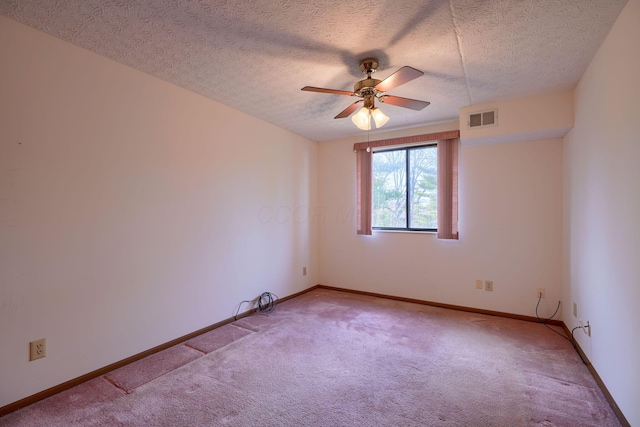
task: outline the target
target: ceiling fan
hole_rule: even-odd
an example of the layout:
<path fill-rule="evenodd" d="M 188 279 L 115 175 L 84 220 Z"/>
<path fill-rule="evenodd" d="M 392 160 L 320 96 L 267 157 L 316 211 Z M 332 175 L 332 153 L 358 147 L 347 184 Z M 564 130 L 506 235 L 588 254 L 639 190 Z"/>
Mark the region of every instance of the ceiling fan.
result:
<path fill-rule="evenodd" d="M 357 127 L 364 130 L 371 130 L 371 117 L 378 128 L 384 125 L 390 118 L 375 106 L 375 100 L 385 103 L 415 110 L 421 110 L 430 104 L 429 102 L 394 96 L 385 94 L 386 92 L 423 75 L 423 72 L 408 66 L 404 66 L 384 80 L 372 79 L 371 74 L 375 72 L 379 65 L 378 59 L 368 58 L 361 61 L 359 68 L 363 73 L 367 74 L 367 78 L 359 81 L 355 84 L 353 92 L 305 86 L 301 90 L 305 91 L 352 96 L 361 98 L 338 114 L 335 119 L 345 118 L 350 116 L 358 107 L 361 102 L 364 106 L 351 119 Z"/>

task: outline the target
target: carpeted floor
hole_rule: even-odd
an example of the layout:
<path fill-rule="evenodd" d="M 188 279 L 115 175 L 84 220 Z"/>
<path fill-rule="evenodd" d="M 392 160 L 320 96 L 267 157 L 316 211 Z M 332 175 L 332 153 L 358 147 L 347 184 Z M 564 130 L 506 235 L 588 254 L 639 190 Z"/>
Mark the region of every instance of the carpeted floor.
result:
<path fill-rule="evenodd" d="M 569 342 L 540 324 L 319 289 L 280 304 L 270 315 L 252 315 L 0 418 L 1 426 L 392 426 L 620 426 L 619 422 L 589 372 Z"/>

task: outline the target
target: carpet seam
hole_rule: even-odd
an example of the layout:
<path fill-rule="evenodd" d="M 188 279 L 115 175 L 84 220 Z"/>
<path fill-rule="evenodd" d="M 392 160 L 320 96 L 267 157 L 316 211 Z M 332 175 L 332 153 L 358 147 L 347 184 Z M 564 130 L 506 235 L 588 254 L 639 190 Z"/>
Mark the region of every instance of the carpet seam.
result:
<path fill-rule="evenodd" d="M 573 385 L 584 388 L 585 389 L 594 390 L 595 388 L 591 386 L 579 383 L 571 380 L 559 378 L 548 374 L 538 372 L 530 371 L 532 370 L 523 369 L 523 373 L 537 375 L 541 377 L 548 378 L 548 379 L 562 383 L 565 383 Z"/>
<path fill-rule="evenodd" d="M 252 325 L 248 325 L 246 326 L 237 326 L 240 328 L 245 329 L 252 332 L 261 332 L 261 330 L 259 328 Z M 251 327 L 255 328 L 256 329 L 251 329 Z"/>
<path fill-rule="evenodd" d="M 259 330 L 254 330 L 247 327 L 241 326 L 242 325 L 237 325 L 234 323 L 231 324 L 231 325 L 239 328 L 245 330 L 249 331 L 253 333 L 259 332 Z M 242 339 L 244 337 L 243 335 Z"/>
<path fill-rule="evenodd" d="M 196 359 L 193 360 L 195 360 L 199 359 L 199 358 L 204 356 L 204 355 L 208 354 L 208 353 L 204 351 L 189 344 L 185 343 L 183 345 L 199 352 L 203 354 L 202 355 Z M 180 365 L 183 366 L 185 365 Z"/>
<path fill-rule="evenodd" d="M 201 357 L 215 352 L 226 347 L 251 335 L 251 334 L 256 332 L 249 329 L 236 326 L 237 328 L 250 332 L 238 338 L 232 337 L 234 339 L 228 343 L 211 351 L 205 351 L 193 346 L 193 345 L 188 343 L 188 342 L 183 344 L 183 345 L 196 350 L 204 354 Z M 231 325 L 234 326 L 236 325 Z"/>
<path fill-rule="evenodd" d="M 129 395 L 131 393 L 124 388 L 118 385 L 115 381 L 111 379 L 106 376 L 101 377 L 114 387 L 119 390 L 125 395 Z"/>

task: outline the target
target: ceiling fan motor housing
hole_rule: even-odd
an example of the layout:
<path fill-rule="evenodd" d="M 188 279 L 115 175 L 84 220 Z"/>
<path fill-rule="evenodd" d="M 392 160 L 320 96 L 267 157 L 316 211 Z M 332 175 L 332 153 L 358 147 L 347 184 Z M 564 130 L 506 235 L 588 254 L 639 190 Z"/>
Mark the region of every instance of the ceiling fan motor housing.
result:
<path fill-rule="evenodd" d="M 360 95 L 364 95 L 368 93 L 375 93 L 375 86 L 379 84 L 381 80 L 369 78 L 358 81 L 354 84 L 354 91 Z"/>
<path fill-rule="evenodd" d="M 379 65 L 378 59 L 373 58 L 366 58 L 361 61 L 359 67 L 363 73 L 367 74 L 367 78 L 359 81 L 355 83 L 354 88 L 354 92 L 360 96 L 364 97 L 367 95 L 376 95 L 377 91 L 375 90 L 375 86 L 382 82 L 380 80 L 371 78 L 371 74 L 375 72 Z"/>

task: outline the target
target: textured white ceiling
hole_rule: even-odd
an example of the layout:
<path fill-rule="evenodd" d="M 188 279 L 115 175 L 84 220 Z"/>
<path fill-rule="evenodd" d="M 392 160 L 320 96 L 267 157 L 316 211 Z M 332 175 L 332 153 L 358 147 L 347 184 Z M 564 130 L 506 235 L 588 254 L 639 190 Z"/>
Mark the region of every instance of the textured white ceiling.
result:
<path fill-rule="evenodd" d="M 460 106 L 570 89 L 575 86 L 627 0 L 389 0 L 385 1 L 321 0 L 0 0 L 0 13 L 35 28 L 320 142 L 363 133 L 348 119 L 332 119 L 356 99 L 346 96 L 301 92 L 305 85 L 352 91 L 354 83 L 363 77 L 358 68 L 361 59 L 372 56 L 379 59 L 380 67 L 374 77 L 383 79 L 405 64 L 423 71 L 426 75 L 392 90 L 388 94 L 429 101 L 431 105 L 419 112 L 386 104 L 380 107 L 392 118 L 383 130 L 456 120 Z"/>

